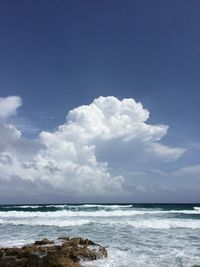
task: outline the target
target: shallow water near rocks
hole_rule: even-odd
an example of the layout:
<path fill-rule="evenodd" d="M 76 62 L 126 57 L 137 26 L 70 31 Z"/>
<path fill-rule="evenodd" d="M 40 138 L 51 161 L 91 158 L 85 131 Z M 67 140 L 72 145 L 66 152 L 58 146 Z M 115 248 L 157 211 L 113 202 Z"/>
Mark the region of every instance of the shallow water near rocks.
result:
<path fill-rule="evenodd" d="M 59 205 L 15 206 L 0 206 L 0 246 L 20 246 L 42 238 L 55 239 L 60 236 L 81 236 L 92 240 L 106 247 L 109 255 L 108 258 L 95 261 L 81 263 L 87 267 L 128 267 L 133 266 L 166 267 L 170 266 L 179 267 L 190 267 L 193 265 L 200 265 L 200 205 L 196 204 L 184 205 L 155 205 L 151 204 L 147 205 L 141 204 L 115 205 L 96 205 L 87 204 L 83 205 Z"/>

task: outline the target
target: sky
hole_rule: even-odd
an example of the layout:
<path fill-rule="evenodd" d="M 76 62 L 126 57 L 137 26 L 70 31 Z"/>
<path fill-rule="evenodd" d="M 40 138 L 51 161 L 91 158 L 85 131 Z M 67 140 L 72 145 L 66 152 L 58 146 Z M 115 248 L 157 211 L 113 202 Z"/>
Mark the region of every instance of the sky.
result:
<path fill-rule="evenodd" d="M 11 203 L 116 202 L 200 202 L 200 104 L 200 2 L 196 0 L 189 1 L 183 0 L 125 0 L 87 0 L 83 1 L 45 0 L 36 1 L 32 0 L 0 0 L 0 204 Z"/>

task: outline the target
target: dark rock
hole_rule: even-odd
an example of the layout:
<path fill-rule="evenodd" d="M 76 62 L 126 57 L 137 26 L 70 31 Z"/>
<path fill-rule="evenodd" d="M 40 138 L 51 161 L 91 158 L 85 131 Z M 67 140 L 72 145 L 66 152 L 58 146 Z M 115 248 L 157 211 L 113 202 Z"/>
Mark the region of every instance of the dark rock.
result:
<path fill-rule="evenodd" d="M 0 259 L 0 266 L 3 267 L 26 267 L 26 261 L 27 263 L 26 259 L 16 259 L 16 258 L 12 256 L 10 256 Z"/>
<path fill-rule="evenodd" d="M 9 256 L 14 256 L 18 254 L 18 248 L 6 248 L 5 251 L 6 255 Z"/>
<path fill-rule="evenodd" d="M 100 258 L 107 257 L 107 252 L 105 248 L 87 239 L 83 239 L 79 237 L 71 239 L 67 237 L 61 237 L 58 239 L 61 243 L 58 245 L 52 241 L 45 239 L 38 241 L 33 244 L 27 245 L 20 248 L 4 248 L 0 249 L 0 267 L 80 267 L 80 260 L 95 260 Z"/>
<path fill-rule="evenodd" d="M 62 254 L 58 256 L 56 253 L 50 253 L 43 259 L 43 263 L 42 267 L 44 266 L 45 267 L 80 267 L 80 263 L 79 265 L 78 263 L 73 261 L 73 259 L 69 258 Z"/>
<path fill-rule="evenodd" d="M 38 240 L 40 241 L 35 241 L 35 243 L 33 244 L 38 245 L 45 245 L 54 244 L 54 242 L 49 240 L 45 238 L 46 239 Z"/>
<path fill-rule="evenodd" d="M 5 253 L 3 249 L 0 249 L 0 258 L 4 256 Z"/>
<path fill-rule="evenodd" d="M 38 267 L 42 267 L 42 259 L 36 254 L 29 254 L 27 258 L 27 260 L 26 267 L 33 267 L 37 266 Z"/>

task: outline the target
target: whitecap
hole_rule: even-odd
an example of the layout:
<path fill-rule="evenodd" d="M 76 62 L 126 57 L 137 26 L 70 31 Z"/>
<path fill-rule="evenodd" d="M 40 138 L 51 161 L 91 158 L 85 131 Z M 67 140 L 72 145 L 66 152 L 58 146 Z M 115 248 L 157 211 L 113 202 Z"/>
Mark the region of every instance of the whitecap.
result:
<path fill-rule="evenodd" d="M 168 211 L 156 210 L 149 211 L 151 210 L 139 210 L 131 209 L 129 210 L 112 210 L 84 211 L 70 210 L 48 211 L 43 212 L 39 211 L 35 212 L 36 211 L 1 211 L 0 214 L 0 218 L 6 218 L 10 217 L 10 218 L 14 217 L 17 218 L 40 217 L 44 218 L 45 217 L 51 218 L 58 217 L 67 217 L 65 218 L 72 217 L 125 217 L 141 215 L 153 215 L 158 214 L 156 215 L 169 214 L 200 214 L 200 210 L 172 210 Z"/>
<path fill-rule="evenodd" d="M 51 226 L 66 227 L 70 227 L 77 226 L 94 223 L 93 221 L 85 219 L 81 220 L 77 220 L 73 221 L 71 220 L 67 221 L 59 220 L 46 220 L 42 219 L 44 220 L 16 220 L 18 221 L 10 220 L 2 220 L 1 219 L 0 224 L 20 225 L 24 225 L 41 226 Z"/>

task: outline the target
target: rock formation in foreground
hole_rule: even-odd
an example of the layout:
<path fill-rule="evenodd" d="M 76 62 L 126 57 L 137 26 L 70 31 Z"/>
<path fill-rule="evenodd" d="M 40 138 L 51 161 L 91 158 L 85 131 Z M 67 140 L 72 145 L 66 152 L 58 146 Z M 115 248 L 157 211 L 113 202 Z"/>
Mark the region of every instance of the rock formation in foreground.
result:
<path fill-rule="evenodd" d="M 38 241 L 36 240 L 34 244 L 26 245 L 21 248 L 0 248 L 0 267 L 81 267 L 81 261 L 90 260 L 95 260 L 100 258 L 107 257 L 107 252 L 105 248 L 87 239 L 77 238 L 60 237 L 56 240 L 52 241 L 45 239 Z"/>

